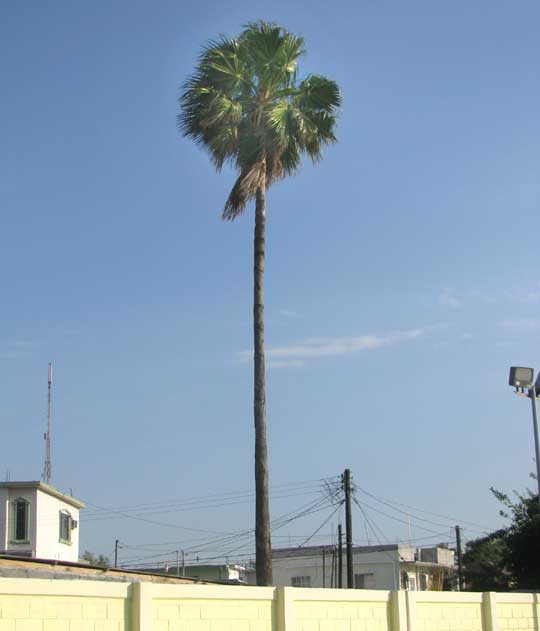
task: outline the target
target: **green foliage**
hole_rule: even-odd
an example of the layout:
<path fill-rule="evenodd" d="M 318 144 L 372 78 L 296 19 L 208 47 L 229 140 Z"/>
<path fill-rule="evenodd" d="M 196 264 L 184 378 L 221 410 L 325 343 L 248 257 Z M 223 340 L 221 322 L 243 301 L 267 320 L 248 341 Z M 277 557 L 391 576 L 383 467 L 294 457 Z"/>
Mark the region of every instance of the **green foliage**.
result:
<path fill-rule="evenodd" d="M 179 128 L 184 135 L 193 139 L 207 149 L 218 171 L 227 161 L 237 168 L 239 175 L 227 200 L 223 213 L 224 219 L 233 219 L 243 212 L 246 204 L 262 184 L 267 188 L 275 181 L 294 173 L 299 169 L 302 153 L 316 162 L 320 159 L 323 145 L 335 142 L 334 126 L 341 101 L 340 91 L 336 83 L 320 75 L 309 75 L 302 82 L 297 80 L 298 60 L 304 53 L 304 38 L 292 34 L 279 25 L 261 21 L 249 24 L 235 40 L 224 37 L 212 42 L 202 51 L 194 74 L 186 81 L 180 101 Z"/>
<path fill-rule="evenodd" d="M 475 591 L 506 591 L 510 589 L 531 590 L 540 588 L 540 508 L 538 496 L 529 491 L 523 494 L 514 491 L 515 501 L 506 494 L 491 488 L 492 492 L 502 505 L 500 515 L 511 521 L 510 525 L 506 528 L 494 532 L 484 537 L 468 542 L 464 557 L 465 577 L 468 588 Z"/>
<path fill-rule="evenodd" d="M 470 541 L 466 545 L 466 551 L 463 557 L 465 585 L 473 591 L 507 591 L 510 587 L 510 577 L 505 567 L 506 543 L 505 538 L 506 530 L 498 530 L 486 536 Z"/>
<path fill-rule="evenodd" d="M 106 568 L 110 567 L 110 561 L 108 557 L 102 554 L 96 555 L 90 551 L 86 550 L 82 556 L 82 560 L 87 561 L 90 565 L 98 567 Z"/>
<path fill-rule="evenodd" d="M 506 553 L 504 557 L 504 562 L 510 573 L 516 588 L 521 589 L 535 589 L 540 588 L 540 507 L 538 496 L 529 491 L 525 494 L 515 493 L 518 501 L 512 501 L 508 495 L 492 489 L 493 493 L 506 509 L 501 511 L 501 515 L 512 520 L 505 534 Z"/>

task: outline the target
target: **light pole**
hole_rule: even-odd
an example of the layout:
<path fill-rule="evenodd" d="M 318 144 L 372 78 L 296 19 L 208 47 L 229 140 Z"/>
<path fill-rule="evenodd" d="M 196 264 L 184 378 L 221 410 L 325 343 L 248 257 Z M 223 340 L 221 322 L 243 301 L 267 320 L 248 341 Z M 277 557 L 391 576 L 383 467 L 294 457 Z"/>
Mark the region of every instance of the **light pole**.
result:
<path fill-rule="evenodd" d="M 540 372 L 535 383 L 533 385 L 534 371 L 532 368 L 520 367 L 511 367 L 509 378 L 509 385 L 515 387 L 517 395 L 524 396 L 531 398 L 534 436 L 535 443 L 536 465 L 536 472 L 538 492 L 538 499 L 540 503 L 540 453 L 538 424 L 537 407 L 536 403 L 537 397 L 540 393 Z"/>

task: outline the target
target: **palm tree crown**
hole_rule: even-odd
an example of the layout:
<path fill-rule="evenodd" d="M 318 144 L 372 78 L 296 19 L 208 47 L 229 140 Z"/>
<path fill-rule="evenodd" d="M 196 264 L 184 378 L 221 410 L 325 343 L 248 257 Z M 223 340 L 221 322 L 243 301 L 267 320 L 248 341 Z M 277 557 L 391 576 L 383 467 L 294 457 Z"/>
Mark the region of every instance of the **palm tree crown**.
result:
<path fill-rule="evenodd" d="M 295 173 L 299 168 L 302 154 L 306 154 L 315 162 L 320 159 L 322 146 L 335 141 L 334 128 L 338 109 L 341 103 L 340 91 L 336 83 L 320 75 L 309 75 L 303 81 L 297 82 L 297 66 L 299 57 L 305 52 L 303 38 L 290 33 L 280 26 L 263 22 L 249 24 L 237 39 L 230 39 L 223 37 L 207 46 L 201 55 L 195 72 L 187 81 L 180 99 L 181 110 L 178 121 L 181 132 L 206 148 L 218 170 L 228 161 L 240 171 L 222 212 L 224 219 L 233 219 L 242 213 L 247 202 L 255 196 L 258 188 L 264 182 L 266 188 L 279 179 Z"/>

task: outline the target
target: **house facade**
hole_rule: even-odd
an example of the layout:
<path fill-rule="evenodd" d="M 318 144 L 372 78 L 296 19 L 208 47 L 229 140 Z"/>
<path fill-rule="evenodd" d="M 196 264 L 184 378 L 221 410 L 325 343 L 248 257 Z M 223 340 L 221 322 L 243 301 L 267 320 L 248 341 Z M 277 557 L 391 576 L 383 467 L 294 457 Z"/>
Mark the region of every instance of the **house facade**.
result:
<path fill-rule="evenodd" d="M 0 554 L 50 560 L 77 562 L 79 557 L 79 510 L 85 506 L 82 502 L 41 481 L 14 482 L 0 482 Z"/>
<path fill-rule="evenodd" d="M 392 545 L 353 546 L 353 587 L 358 589 L 411 590 L 442 590 L 446 579 L 454 574 L 454 552 L 446 548 L 432 548 L 418 549 L 406 544 L 390 544 Z M 308 547 L 276 549 L 272 551 L 273 584 L 277 586 L 320 587 L 337 587 L 339 583 L 338 578 L 338 562 L 336 550 L 333 546 L 312 546 Z M 343 549 L 342 570 L 342 586 L 346 588 L 346 555 Z M 247 577 L 248 583 L 255 584 L 255 572 L 248 572 Z"/>

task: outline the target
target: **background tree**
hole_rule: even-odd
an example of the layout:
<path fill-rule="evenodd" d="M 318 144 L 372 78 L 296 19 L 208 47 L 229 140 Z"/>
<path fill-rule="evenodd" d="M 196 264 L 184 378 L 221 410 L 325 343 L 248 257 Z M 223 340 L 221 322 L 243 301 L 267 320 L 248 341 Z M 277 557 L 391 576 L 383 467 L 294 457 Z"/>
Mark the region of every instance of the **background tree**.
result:
<path fill-rule="evenodd" d="M 531 590 L 540 588 L 540 514 L 538 496 L 528 490 L 524 493 L 514 492 L 515 500 L 508 495 L 492 488 L 491 491 L 503 506 L 499 514 L 510 521 L 509 526 L 467 543 L 464 557 L 465 577 L 467 588 L 473 591 L 506 591 L 510 589 Z"/>
<path fill-rule="evenodd" d="M 180 101 L 179 127 L 184 135 L 193 139 L 207 150 L 218 172 L 227 161 L 237 169 L 238 176 L 225 203 L 222 216 L 226 220 L 233 220 L 242 214 L 249 200 L 255 199 L 254 274 L 253 322 L 254 326 L 254 398 L 256 521 L 256 563 L 257 585 L 270 585 L 272 581 L 266 428 L 265 364 L 264 357 L 264 271 L 266 219 L 266 190 L 277 180 L 296 173 L 300 165 L 302 154 L 306 154 L 315 162 L 320 161 L 322 145 L 335 141 L 334 129 L 337 111 L 341 103 L 340 91 L 336 83 L 320 75 L 310 75 L 300 82 L 297 77 L 298 58 L 305 52 L 303 38 L 292 34 L 282 27 L 261 21 L 249 24 L 236 39 L 223 37 L 207 46 L 202 52 L 194 74 L 187 80 Z"/>
<path fill-rule="evenodd" d="M 465 584 L 468 590 L 475 591 L 507 591 L 510 587 L 510 575 L 505 566 L 506 558 L 506 529 L 501 529 L 483 537 L 467 542 L 463 559 Z"/>
<path fill-rule="evenodd" d="M 504 507 L 499 513 L 512 521 L 505 534 L 505 564 L 512 578 L 512 586 L 518 589 L 531 590 L 540 588 L 540 509 L 538 495 L 534 494 L 528 489 L 524 494 L 513 492 L 517 499 L 513 500 L 506 494 L 493 489 L 491 490 Z"/>
<path fill-rule="evenodd" d="M 100 567 L 106 568 L 110 567 L 110 561 L 108 557 L 102 554 L 97 555 L 87 550 L 86 550 L 82 556 L 82 560 L 87 561 L 90 565 Z"/>

